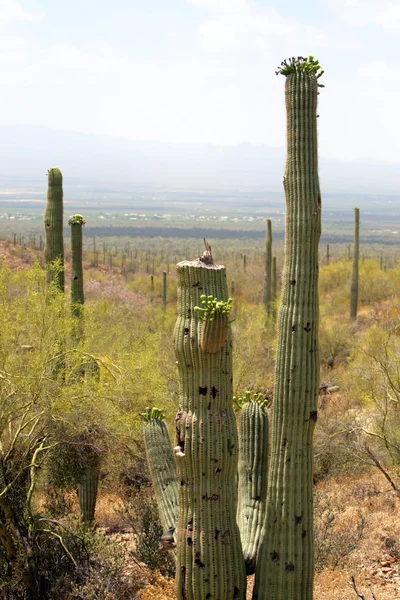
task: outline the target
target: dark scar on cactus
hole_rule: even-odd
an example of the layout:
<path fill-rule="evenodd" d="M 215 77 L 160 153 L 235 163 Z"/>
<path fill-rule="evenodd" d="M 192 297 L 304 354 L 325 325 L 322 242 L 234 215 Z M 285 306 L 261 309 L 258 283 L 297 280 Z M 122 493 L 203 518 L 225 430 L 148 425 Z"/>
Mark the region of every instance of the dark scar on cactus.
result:
<path fill-rule="evenodd" d="M 272 562 L 277 562 L 279 559 L 279 554 L 275 551 L 270 554 L 270 555 Z"/>
<path fill-rule="evenodd" d="M 305 529 L 302 533 L 302 538 L 305 538 L 307 534 L 307 532 Z"/>
<path fill-rule="evenodd" d="M 202 562 L 198 556 L 198 552 L 196 556 L 197 556 L 197 557 L 194 562 L 195 564 L 201 568 L 204 568 L 205 564 L 205 563 Z"/>
<path fill-rule="evenodd" d="M 207 393 L 208 389 L 206 385 L 205 387 L 200 386 L 199 387 L 199 394 L 202 396 L 207 396 Z"/>
<path fill-rule="evenodd" d="M 286 563 L 285 566 L 285 571 L 288 572 L 293 572 L 295 571 L 295 567 L 294 567 L 293 563 Z"/>
<path fill-rule="evenodd" d="M 216 528 L 215 531 L 215 540 L 217 540 L 219 535 L 221 532 L 221 531 Z"/>
<path fill-rule="evenodd" d="M 188 336 L 190 331 L 189 328 L 184 328 L 184 335 L 187 336 Z"/>
<path fill-rule="evenodd" d="M 302 522 L 302 516 L 297 516 L 296 515 L 295 520 L 296 525 L 299 524 L 303 523 Z"/>
<path fill-rule="evenodd" d="M 304 327 L 304 331 L 308 332 L 307 333 L 311 331 L 311 327 L 309 322 L 307 322 L 307 324 L 305 328 Z"/>
<path fill-rule="evenodd" d="M 207 593 L 206 598 L 207 600 L 211 598 L 212 598 L 212 597 L 211 593 Z"/>
<path fill-rule="evenodd" d="M 187 540 L 187 544 L 190 548 L 193 544 L 193 541 L 191 537 L 188 537 Z"/>
<path fill-rule="evenodd" d="M 294 323 L 292 326 L 292 332 L 295 332 L 296 330 L 296 326 Z"/>
<path fill-rule="evenodd" d="M 312 411 L 310 414 L 310 420 L 314 422 L 315 423 L 317 422 L 318 412 L 316 411 Z"/>
<path fill-rule="evenodd" d="M 217 395 L 218 391 L 214 385 L 212 388 L 212 398 L 215 399 Z"/>

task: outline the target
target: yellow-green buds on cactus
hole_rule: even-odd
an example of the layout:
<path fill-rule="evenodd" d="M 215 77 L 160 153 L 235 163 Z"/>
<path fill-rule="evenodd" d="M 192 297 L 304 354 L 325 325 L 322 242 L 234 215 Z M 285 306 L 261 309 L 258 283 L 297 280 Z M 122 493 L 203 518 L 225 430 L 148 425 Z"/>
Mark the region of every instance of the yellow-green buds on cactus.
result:
<path fill-rule="evenodd" d="M 232 299 L 230 298 L 226 301 L 219 300 L 211 295 L 207 297 L 204 293 L 200 298 L 203 307 L 195 306 L 194 310 L 202 322 L 201 326 L 200 345 L 203 351 L 209 354 L 216 354 L 223 348 L 228 338 L 229 324 L 229 315 L 232 305 Z"/>

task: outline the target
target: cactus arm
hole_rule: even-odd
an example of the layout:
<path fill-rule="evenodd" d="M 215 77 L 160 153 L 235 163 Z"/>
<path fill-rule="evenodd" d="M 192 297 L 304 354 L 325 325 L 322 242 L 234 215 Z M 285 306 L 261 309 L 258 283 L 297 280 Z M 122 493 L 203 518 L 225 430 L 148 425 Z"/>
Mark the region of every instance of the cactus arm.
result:
<path fill-rule="evenodd" d="M 172 446 L 166 425 L 161 410 L 158 414 L 154 414 L 148 418 L 144 428 L 144 436 L 146 453 L 151 477 L 153 484 L 158 507 L 161 524 L 164 532 L 171 530 L 175 530 L 177 522 L 178 506 L 178 486 L 175 463 L 173 453 Z"/>
<path fill-rule="evenodd" d="M 175 453 L 177 463 L 179 487 L 179 508 L 177 534 L 177 554 L 176 595 L 179 600 L 203 600 L 207 598 L 222 600 L 242 600 L 245 594 L 246 580 L 239 530 L 236 522 L 237 496 L 236 481 L 238 444 L 235 418 L 232 407 L 232 363 L 230 333 L 222 349 L 214 354 L 209 354 L 200 348 L 201 327 L 204 323 L 199 316 L 202 312 L 193 310 L 200 304 L 200 294 L 207 294 L 207 298 L 220 299 L 227 303 L 227 288 L 225 268 L 199 259 L 193 262 L 185 261 L 177 264 L 178 288 L 178 316 L 174 336 L 180 383 L 180 407 L 176 416 L 177 442 Z"/>
<path fill-rule="evenodd" d="M 284 181 L 286 204 L 285 260 L 282 297 L 278 320 L 278 340 L 273 411 L 271 467 L 269 477 L 267 514 L 256 570 L 256 577 L 253 600 L 313 600 L 313 545 L 312 448 L 313 432 L 317 415 L 317 400 L 319 384 L 318 323 L 319 317 L 318 294 L 318 251 L 321 223 L 321 201 L 318 175 L 316 110 L 317 104 L 319 65 L 312 57 L 306 60 L 299 58 L 286 70 L 287 64 L 283 62 L 286 76 L 285 90 L 287 115 L 287 157 Z"/>
<path fill-rule="evenodd" d="M 357 316 L 358 302 L 359 270 L 359 216 L 360 212 L 359 208 L 354 208 L 354 243 L 353 264 L 351 286 L 350 314 L 350 318 L 354 320 Z"/>
<path fill-rule="evenodd" d="M 57 166 L 48 170 L 48 180 L 47 201 L 44 216 L 45 234 L 45 260 L 47 267 L 47 278 L 48 284 L 54 280 L 54 264 L 56 260 L 60 263 L 57 267 L 56 278 L 55 282 L 60 291 L 64 292 L 64 254 L 63 231 L 63 180 L 61 172 Z"/>
<path fill-rule="evenodd" d="M 243 402 L 237 402 L 241 407 L 239 419 L 239 452 L 238 475 L 238 501 L 237 520 L 240 532 L 247 575 L 255 573 L 256 562 L 261 536 L 261 532 L 265 517 L 268 475 L 268 415 L 264 406 L 262 396 L 256 394 L 252 397 L 245 398 Z"/>

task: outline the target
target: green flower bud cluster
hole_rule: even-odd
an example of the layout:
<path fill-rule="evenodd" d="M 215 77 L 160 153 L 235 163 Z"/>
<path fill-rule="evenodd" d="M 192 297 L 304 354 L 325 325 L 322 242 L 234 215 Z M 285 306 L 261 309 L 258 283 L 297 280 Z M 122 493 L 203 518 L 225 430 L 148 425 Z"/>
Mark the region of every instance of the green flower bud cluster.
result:
<path fill-rule="evenodd" d="M 140 414 L 141 415 L 147 423 L 148 422 L 156 420 L 157 421 L 162 421 L 165 419 L 165 415 L 162 410 L 155 407 L 151 408 L 147 407 L 145 412 Z"/>
<path fill-rule="evenodd" d="M 207 296 L 203 294 L 204 295 L 199 296 L 203 306 L 198 308 L 198 306 L 194 307 L 195 312 L 197 312 L 200 320 L 204 321 L 206 320 L 213 321 L 215 316 L 226 316 L 230 313 L 232 306 L 232 298 L 230 298 L 226 301 L 219 300 L 211 295 Z"/>
<path fill-rule="evenodd" d="M 315 74 L 318 79 L 323 75 L 324 71 L 318 61 L 314 57 L 310 55 L 307 59 L 301 56 L 297 57 L 292 57 L 286 60 L 282 61 L 280 65 L 275 73 L 277 75 L 281 74 L 287 76 L 290 74 L 299 72 L 306 73 Z M 319 87 L 324 87 L 324 85 L 318 84 Z"/>
<path fill-rule="evenodd" d="M 84 219 L 82 215 L 78 214 L 71 216 L 68 222 L 69 225 L 77 224 L 81 225 L 85 225 L 86 224 L 86 220 Z"/>
<path fill-rule="evenodd" d="M 244 395 L 239 397 L 235 396 L 233 397 L 233 401 L 236 406 L 240 409 L 247 403 L 251 402 L 259 404 L 261 408 L 265 409 L 270 406 L 270 401 L 268 398 L 264 398 L 263 394 L 259 392 L 254 392 L 246 391 Z"/>

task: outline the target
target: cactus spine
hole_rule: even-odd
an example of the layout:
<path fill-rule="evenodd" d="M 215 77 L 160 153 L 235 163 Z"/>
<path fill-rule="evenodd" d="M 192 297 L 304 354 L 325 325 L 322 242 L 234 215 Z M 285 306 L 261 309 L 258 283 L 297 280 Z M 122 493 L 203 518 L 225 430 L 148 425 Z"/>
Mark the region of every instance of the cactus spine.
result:
<path fill-rule="evenodd" d="M 167 428 L 164 421 L 164 414 L 159 410 L 154 408 L 143 413 L 146 422 L 144 429 L 144 436 L 146 452 L 151 476 L 153 483 L 162 527 L 164 532 L 176 529 L 178 513 L 178 490 L 175 461 L 173 455 L 172 447 Z"/>
<path fill-rule="evenodd" d="M 270 315 L 271 310 L 272 288 L 272 231 L 271 218 L 266 220 L 267 225 L 266 248 L 265 280 L 264 291 L 264 304 L 268 315 Z"/>
<path fill-rule="evenodd" d="M 180 262 L 177 266 L 178 288 L 178 316 L 174 336 L 180 383 L 180 406 L 176 417 L 177 445 L 174 450 L 176 456 L 179 486 L 179 506 L 177 536 L 176 596 L 178 600 L 203 600 L 207 598 L 222 600 L 244 599 L 246 580 L 239 530 L 236 521 L 237 499 L 236 478 L 238 454 L 238 444 L 236 426 L 232 405 L 232 359 L 229 334 L 227 342 L 217 354 L 204 353 L 200 346 L 200 333 L 202 322 L 194 308 L 200 304 L 200 293 L 227 301 L 227 287 L 225 267 L 212 264 L 211 253 L 206 252 L 201 260 Z"/>
<path fill-rule="evenodd" d="M 357 316 L 358 302 L 358 294 L 359 272 L 359 212 L 360 214 L 359 208 L 354 208 L 354 241 L 353 264 L 351 287 L 350 312 L 350 318 L 354 320 Z"/>
<path fill-rule="evenodd" d="M 261 536 L 261 531 L 265 518 L 268 476 L 268 416 L 266 410 L 266 403 L 260 393 L 252 395 L 247 391 L 245 396 L 237 400 L 234 398 L 241 409 L 239 419 L 239 451 L 238 474 L 238 501 L 237 520 L 240 532 L 247 574 L 254 574 L 256 562 Z"/>
<path fill-rule="evenodd" d="M 284 183 L 286 202 L 286 224 L 285 257 L 282 297 L 278 320 L 278 343 L 276 363 L 272 437 L 272 449 L 267 514 L 256 572 L 253 600 L 311 600 L 313 595 L 313 573 L 314 569 L 313 546 L 312 443 L 314 426 L 317 416 L 317 399 L 319 383 L 318 324 L 319 317 L 318 294 L 318 251 L 321 223 L 321 200 L 318 174 L 317 127 L 318 61 L 300 57 L 283 63 L 277 72 L 286 75 L 285 91 L 287 116 L 287 156 Z"/>
<path fill-rule="evenodd" d="M 44 216 L 45 232 L 46 236 L 45 241 L 45 260 L 47 267 L 47 279 L 48 283 L 55 281 L 57 288 L 64 293 L 64 255 L 63 232 L 63 180 L 61 170 L 57 167 L 53 167 L 48 172 L 48 181 L 47 202 Z M 56 260 L 59 264 L 54 269 Z"/>

